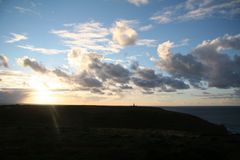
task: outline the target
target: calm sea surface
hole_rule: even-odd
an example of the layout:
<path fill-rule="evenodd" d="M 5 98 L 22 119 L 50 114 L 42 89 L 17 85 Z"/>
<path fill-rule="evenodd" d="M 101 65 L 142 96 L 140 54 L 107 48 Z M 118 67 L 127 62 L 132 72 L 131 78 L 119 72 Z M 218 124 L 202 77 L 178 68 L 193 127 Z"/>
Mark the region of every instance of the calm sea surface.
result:
<path fill-rule="evenodd" d="M 221 107 L 214 106 L 210 107 L 160 107 L 167 110 L 180 112 L 190 114 L 196 116 L 213 123 L 218 124 L 223 124 L 227 129 L 233 133 L 240 133 L 240 106 L 227 106 Z"/>

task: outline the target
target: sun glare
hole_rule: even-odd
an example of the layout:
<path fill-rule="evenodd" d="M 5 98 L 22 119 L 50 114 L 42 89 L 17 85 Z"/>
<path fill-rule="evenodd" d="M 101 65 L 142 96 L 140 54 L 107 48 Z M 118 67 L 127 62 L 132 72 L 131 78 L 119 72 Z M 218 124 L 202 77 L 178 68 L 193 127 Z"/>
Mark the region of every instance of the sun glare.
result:
<path fill-rule="evenodd" d="M 29 82 L 30 88 L 31 86 L 34 91 L 33 95 L 33 99 L 34 103 L 43 104 L 51 104 L 56 102 L 56 98 L 51 90 L 51 89 L 49 85 L 46 80 L 42 77 L 38 76 L 32 76 Z"/>

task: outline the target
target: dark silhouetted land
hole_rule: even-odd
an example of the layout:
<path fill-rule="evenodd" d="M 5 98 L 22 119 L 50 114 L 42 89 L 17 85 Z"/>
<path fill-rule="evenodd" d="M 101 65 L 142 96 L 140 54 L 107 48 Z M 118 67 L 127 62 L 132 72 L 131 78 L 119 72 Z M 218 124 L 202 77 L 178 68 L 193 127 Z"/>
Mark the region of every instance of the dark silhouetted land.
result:
<path fill-rule="evenodd" d="M 0 159 L 31 159 L 35 160 L 42 159 L 63 159 L 72 160 L 79 159 L 83 160 L 92 159 L 96 160 L 119 159 L 143 160 L 144 159 L 165 159 L 172 160 L 176 159 L 189 160 L 205 160 L 212 159 L 225 160 L 240 159 L 240 136 L 229 133 L 225 127 L 213 124 L 196 117 L 186 114 L 168 111 L 159 108 L 141 107 L 128 107 L 84 106 L 61 106 L 13 105 L 0 106 Z"/>

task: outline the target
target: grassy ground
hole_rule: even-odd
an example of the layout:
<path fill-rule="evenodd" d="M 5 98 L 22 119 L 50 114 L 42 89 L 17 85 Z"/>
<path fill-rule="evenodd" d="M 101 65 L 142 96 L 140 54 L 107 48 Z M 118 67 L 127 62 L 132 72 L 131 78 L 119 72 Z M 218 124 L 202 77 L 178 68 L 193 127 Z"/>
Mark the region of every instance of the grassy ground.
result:
<path fill-rule="evenodd" d="M 190 115 L 162 110 L 163 109 L 149 108 L 115 107 L 97 107 L 75 106 L 0 106 L 0 159 L 32 159 L 36 160 L 41 159 L 69 159 L 67 160 L 76 159 L 115 159 L 177 159 L 202 159 L 206 160 L 211 159 L 240 159 L 240 137 L 237 135 L 232 135 L 227 132 L 223 126 L 217 126 Z"/>

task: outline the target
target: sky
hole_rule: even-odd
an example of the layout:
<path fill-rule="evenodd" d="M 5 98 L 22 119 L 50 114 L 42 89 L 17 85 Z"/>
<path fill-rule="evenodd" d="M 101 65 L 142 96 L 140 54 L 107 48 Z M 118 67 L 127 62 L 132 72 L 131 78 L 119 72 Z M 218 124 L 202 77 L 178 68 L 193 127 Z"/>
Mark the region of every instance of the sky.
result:
<path fill-rule="evenodd" d="M 166 106 L 195 106 L 240 105 L 240 0 L 98 0 L 10 0 L 0 0 L 0 104 L 28 103 L 33 104 L 69 104 L 92 105 L 129 105 Z"/>

